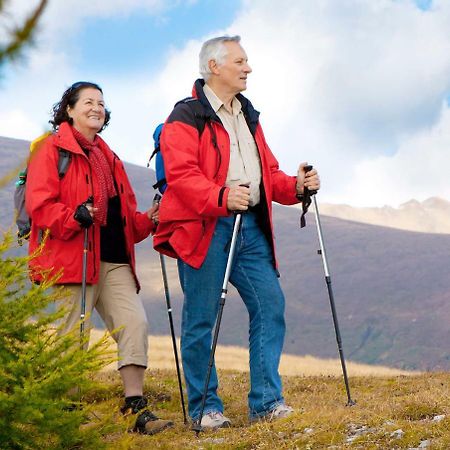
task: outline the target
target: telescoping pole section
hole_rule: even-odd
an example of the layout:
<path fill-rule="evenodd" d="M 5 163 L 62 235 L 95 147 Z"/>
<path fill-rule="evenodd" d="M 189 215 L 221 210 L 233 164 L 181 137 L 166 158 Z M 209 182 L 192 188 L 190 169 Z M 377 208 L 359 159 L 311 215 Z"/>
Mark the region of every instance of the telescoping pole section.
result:
<path fill-rule="evenodd" d="M 204 387 L 201 406 L 200 414 L 197 420 L 193 425 L 192 429 L 194 432 L 195 430 L 197 437 L 202 430 L 201 423 L 204 411 L 209 382 L 214 361 L 214 357 L 217 344 L 221 321 L 227 294 L 227 288 L 230 276 L 236 245 L 237 238 L 239 231 L 242 217 L 242 213 L 235 213 L 235 219 L 229 253 L 222 288 L 219 306 L 214 333 L 213 341 L 211 349 L 207 372 Z"/>
<path fill-rule="evenodd" d="M 186 425 L 187 421 L 186 410 L 185 406 L 180 367 L 176 340 L 173 321 L 172 311 L 169 288 L 164 255 L 160 253 L 159 255 L 163 281 L 166 301 L 169 324 L 170 328 L 175 361 L 180 395 L 184 422 Z"/>
<path fill-rule="evenodd" d="M 312 195 L 314 206 L 316 223 L 320 249 L 318 252 L 321 255 L 325 274 L 325 279 L 328 291 L 332 315 L 338 348 L 343 374 L 347 396 L 347 406 L 353 406 L 356 402 L 352 400 L 350 390 L 345 361 L 338 321 L 333 292 L 330 273 L 329 270 L 324 243 L 320 218 L 316 197 L 316 194 Z"/>
<path fill-rule="evenodd" d="M 177 374 L 180 397 L 181 402 L 184 421 L 185 425 L 187 422 L 187 418 L 184 397 L 181 377 L 181 373 L 178 352 L 175 334 L 172 311 L 169 287 L 166 266 L 165 262 L 165 258 L 163 254 L 159 253 L 161 271 L 163 280 L 164 290 L 168 317 L 171 335 L 172 343 Z M 162 198 L 161 194 L 156 193 L 153 200 L 153 207 L 160 202 Z"/>

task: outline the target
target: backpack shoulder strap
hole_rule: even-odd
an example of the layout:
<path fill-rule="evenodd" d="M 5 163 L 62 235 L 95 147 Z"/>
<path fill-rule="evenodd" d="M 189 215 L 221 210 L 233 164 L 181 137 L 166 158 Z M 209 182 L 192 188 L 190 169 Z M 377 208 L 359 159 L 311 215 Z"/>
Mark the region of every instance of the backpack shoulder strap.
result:
<path fill-rule="evenodd" d="M 61 148 L 58 148 L 59 153 L 58 164 L 58 174 L 60 179 L 62 179 L 65 175 L 67 171 L 72 157 L 71 152 L 68 151 Z"/>
<path fill-rule="evenodd" d="M 195 123 L 200 136 L 203 133 L 206 123 L 211 118 L 206 115 L 204 106 L 202 104 L 197 98 L 191 97 L 187 97 L 176 104 L 182 103 L 186 104 L 190 109 L 194 117 Z"/>

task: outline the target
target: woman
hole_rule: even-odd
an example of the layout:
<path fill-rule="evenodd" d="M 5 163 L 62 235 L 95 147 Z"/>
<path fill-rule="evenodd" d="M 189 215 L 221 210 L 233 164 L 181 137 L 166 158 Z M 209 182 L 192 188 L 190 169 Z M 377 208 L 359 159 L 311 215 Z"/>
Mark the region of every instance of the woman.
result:
<path fill-rule="evenodd" d="M 169 421 L 159 419 L 146 409 L 147 401 L 143 394 L 144 373 L 147 363 L 148 328 L 144 308 L 137 294 L 140 288 L 135 269 L 134 244 L 143 240 L 153 231 L 158 217 L 157 206 L 144 213 L 138 212 L 135 197 L 122 162 L 98 135 L 109 123 L 110 113 L 105 107 L 102 90 L 96 83 L 78 82 L 65 91 L 61 99 L 53 108 L 53 134 L 46 138 L 29 163 L 26 187 L 26 206 L 32 225 L 29 250 L 31 255 L 43 241 L 43 249 L 30 262 L 32 278 L 38 282 L 61 271 L 57 283 L 65 285 L 70 292 L 70 308 L 62 332 L 70 331 L 80 319 L 83 263 L 84 233 L 88 230 L 86 311 L 89 316 L 94 306 L 110 331 L 122 327 L 114 336 L 118 345 L 119 369 L 125 390 L 125 403 L 121 410 L 124 414 L 138 413 L 135 430 L 147 434 L 153 434 L 172 425 Z M 59 154 L 63 150 L 71 155 L 67 171 L 61 179 L 58 173 Z"/>

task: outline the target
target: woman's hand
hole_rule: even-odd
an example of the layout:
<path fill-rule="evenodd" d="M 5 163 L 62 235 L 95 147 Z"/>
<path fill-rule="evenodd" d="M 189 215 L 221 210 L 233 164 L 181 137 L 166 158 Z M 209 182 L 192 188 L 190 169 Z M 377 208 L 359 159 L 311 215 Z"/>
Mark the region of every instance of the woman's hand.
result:
<path fill-rule="evenodd" d="M 159 203 L 155 203 L 155 205 L 147 211 L 147 215 L 150 220 L 156 225 L 159 223 Z"/>

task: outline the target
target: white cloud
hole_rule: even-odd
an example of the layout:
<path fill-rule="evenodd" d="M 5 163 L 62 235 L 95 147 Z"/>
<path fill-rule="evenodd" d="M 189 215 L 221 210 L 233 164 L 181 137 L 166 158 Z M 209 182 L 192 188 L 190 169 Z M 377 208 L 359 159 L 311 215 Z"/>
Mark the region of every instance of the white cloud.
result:
<path fill-rule="evenodd" d="M 0 113 L 0 136 L 12 137 L 20 139 L 24 139 L 31 140 L 42 132 L 41 131 L 32 118 L 26 115 L 22 110 L 13 109 L 6 113 Z"/>
<path fill-rule="evenodd" d="M 283 169 L 293 174 L 299 161 L 308 160 L 319 168 L 323 183 L 322 200 L 354 204 L 373 205 L 405 201 L 414 196 L 438 195 L 450 197 L 450 181 L 446 180 L 446 168 L 441 155 L 448 144 L 448 108 L 442 103 L 450 93 L 450 5 L 447 0 L 435 0 L 430 11 L 422 12 L 409 0 L 316 0 L 279 0 L 275 7 L 271 0 L 246 0 L 232 25 L 216 33 L 240 34 L 254 71 L 250 76 L 247 94 L 261 114 L 266 136 Z M 106 100 L 113 113 L 111 124 L 104 137 L 124 159 L 144 165 L 151 150 L 151 135 L 156 124 L 165 119 L 176 101 L 190 94 L 193 81 L 198 75 L 197 62 L 201 41 L 188 41 L 183 48 L 169 50 L 165 61 L 157 61 L 161 69 L 157 75 L 130 73 L 124 76 L 106 72 L 102 82 Z M 65 32 L 75 33 L 79 23 L 86 17 L 120 15 L 142 8 L 155 13 L 177 2 L 113 0 L 109 2 L 69 0 L 65 2 L 51 2 L 47 43 L 34 53 L 27 67 L 19 71 L 14 80 L 9 77 L 2 93 L 1 116 L 5 115 L 4 98 L 41 126 L 47 119 L 43 114 L 60 95 L 67 81 L 78 78 L 69 58 L 81 58 L 83 54 L 66 56 L 53 50 L 52 39 L 63 39 L 54 22 L 61 26 L 69 19 L 73 26 Z M 433 167 L 425 189 L 417 189 L 417 178 L 431 153 L 440 162 Z M 381 196 L 379 186 L 386 186 L 386 192 Z M 390 180 L 396 180 L 394 196 Z"/>
<path fill-rule="evenodd" d="M 442 106 L 438 122 L 432 127 L 410 135 L 404 139 L 396 153 L 392 156 L 381 156 L 358 163 L 355 168 L 355 174 L 346 188 L 348 197 L 355 205 L 376 204 L 383 204 L 398 205 L 412 198 L 422 201 L 436 195 L 446 198 L 450 198 L 450 186 L 448 172 L 450 165 L 450 107 L 446 104 Z"/>

